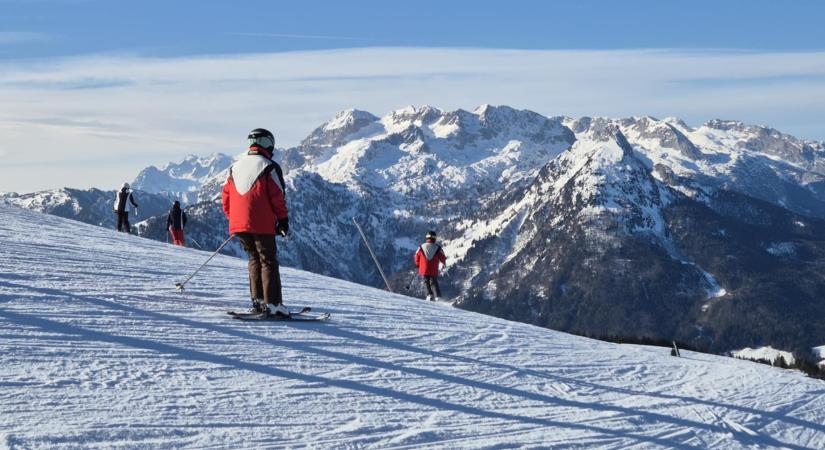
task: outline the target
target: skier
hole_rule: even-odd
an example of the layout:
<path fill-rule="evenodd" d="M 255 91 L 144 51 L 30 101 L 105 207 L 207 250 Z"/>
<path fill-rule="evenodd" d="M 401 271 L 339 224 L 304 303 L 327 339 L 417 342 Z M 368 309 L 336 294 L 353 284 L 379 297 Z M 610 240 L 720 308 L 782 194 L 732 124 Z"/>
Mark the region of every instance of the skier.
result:
<path fill-rule="evenodd" d="M 136 213 L 137 213 L 138 206 L 131 192 L 129 183 L 124 182 L 119 192 L 116 193 L 116 197 L 114 203 L 114 210 L 117 215 L 117 231 L 125 231 L 126 233 L 130 233 L 130 224 L 128 218 L 129 212 L 133 207 Z"/>
<path fill-rule="evenodd" d="M 415 263 L 418 267 L 419 273 L 424 279 L 428 294 L 426 299 L 432 301 L 440 301 L 441 293 L 438 281 L 439 263 L 446 267 L 446 256 L 440 245 L 436 243 L 436 232 L 430 231 L 426 234 L 425 241 L 416 252 L 414 258 Z"/>
<path fill-rule="evenodd" d="M 185 246 L 184 228 L 185 228 L 187 221 L 186 213 L 181 209 L 179 201 L 174 201 L 172 208 L 167 217 L 167 229 L 171 235 L 174 245 Z"/>
<path fill-rule="evenodd" d="M 281 167 L 271 159 L 274 148 L 274 137 L 270 131 L 258 128 L 248 134 L 249 151 L 232 165 L 222 191 L 223 209 L 229 221 L 229 233 L 238 237 L 249 258 L 248 264 L 252 312 L 285 317 L 291 316 L 288 310 L 283 304 L 282 290 L 275 237 L 276 233 L 286 237 L 289 231 L 287 206 L 285 200 L 285 185 Z"/>

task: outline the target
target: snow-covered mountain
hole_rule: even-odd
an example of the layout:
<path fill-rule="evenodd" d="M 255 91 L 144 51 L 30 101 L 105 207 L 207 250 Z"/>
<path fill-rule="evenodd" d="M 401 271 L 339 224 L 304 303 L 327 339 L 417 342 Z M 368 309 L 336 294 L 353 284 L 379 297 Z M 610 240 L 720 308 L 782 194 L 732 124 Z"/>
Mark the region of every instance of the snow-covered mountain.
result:
<path fill-rule="evenodd" d="M 171 199 L 176 199 L 185 204 L 192 204 L 202 201 L 198 196 L 203 184 L 230 167 L 233 160 L 230 156 L 218 153 L 203 157 L 190 155 L 180 162 L 167 164 L 160 168 L 153 166 L 148 167 L 140 172 L 132 183 L 132 188 L 156 194 L 162 194 Z"/>
<path fill-rule="evenodd" d="M 231 320 L 224 311 L 246 307 L 246 263 L 240 259 L 218 256 L 180 294 L 173 286 L 203 262 L 208 253 L 168 245 L 9 206 L 0 206 L 0 427 L 0 445 L 11 449 L 130 448 L 549 448 L 694 448 L 717 449 L 772 448 L 825 449 L 824 383 L 790 371 L 730 358 L 683 351 L 681 358 L 670 357 L 668 348 L 611 344 L 426 302 L 293 269 L 283 269 L 286 302 L 293 305 L 306 304 L 333 314 L 327 323 L 250 323 Z"/>
<path fill-rule="evenodd" d="M 378 287 L 382 283 L 352 224 L 353 217 L 363 224 L 381 262 L 401 291 L 412 274 L 411 256 L 428 229 L 438 230 L 451 264 L 441 284 L 460 307 L 585 335 L 675 339 L 720 352 L 767 345 L 803 353 L 825 342 L 825 305 L 821 300 L 825 284 L 816 273 L 825 262 L 825 144 L 799 139 L 769 128 L 716 119 L 694 129 L 676 118 L 633 117 L 620 119 L 548 117 L 503 106 L 484 106 L 472 111 L 445 111 L 429 106 L 404 108 L 380 117 L 359 110 L 346 110 L 313 131 L 299 146 L 275 151 L 286 172 L 292 237 L 279 248 L 282 264 Z M 228 236 L 218 197 L 227 165 L 223 162 L 199 177 L 198 204 L 190 206 L 190 236 L 202 247 L 213 250 Z M 165 218 L 155 217 L 140 224 L 141 235 L 165 240 Z M 226 252 L 243 255 L 235 243 Z"/>
<path fill-rule="evenodd" d="M 473 238 L 473 247 L 455 266 L 459 279 L 466 280 L 460 301 L 465 308 L 592 336 L 652 337 L 677 339 L 717 351 L 770 345 L 806 354 L 825 337 L 825 324 L 814 318 L 825 312 L 820 293 L 824 286 L 818 281 L 817 268 L 825 262 L 825 221 L 801 215 L 733 190 L 721 189 L 686 178 L 662 177 L 662 166 L 651 166 L 646 148 L 630 144 L 618 126 L 608 124 L 582 132 L 572 148 L 546 166 L 529 188 L 501 202 L 488 205 L 480 214 L 494 218 L 495 232 L 489 240 Z M 492 254 L 498 257 L 497 263 L 478 270 L 472 263 Z M 482 234 L 470 227 L 465 233 L 465 241 Z M 505 244 L 496 236 L 507 236 Z"/>
<path fill-rule="evenodd" d="M 797 213 L 820 218 L 825 217 L 825 144 L 818 142 L 801 140 L 766 127 L 754 126 L 732 121 L 713 120 L 695 129 L 674 118 L 659 120 L 648 117 L 639 117 L 619 120 L 582 118 L 577 120 L 567 120 L 566 124 L 581 137 L 590 131 L 610 126 L 618 128 L 633 145 L 635 151 L 644 158 L 655 176 L 670 185 L 678 185 L 683 193 L 701 200 L 712 190 L 731 190 L 778 205 Z"/>

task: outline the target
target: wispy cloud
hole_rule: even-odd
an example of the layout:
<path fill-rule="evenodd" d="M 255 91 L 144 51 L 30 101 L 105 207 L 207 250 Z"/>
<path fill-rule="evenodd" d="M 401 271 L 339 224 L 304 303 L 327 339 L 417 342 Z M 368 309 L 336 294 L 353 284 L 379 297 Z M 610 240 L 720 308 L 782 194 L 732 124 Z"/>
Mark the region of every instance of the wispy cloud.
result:
<path fill-rule="evenodd" d="M 50 36 L 45 33 L 22 31 L 0 31 L 0 45 L 20 44 L 34 42 L 41 42 L 49 40 Z"/>
<path fill-rule="evenodd" d="M 23 89 L 42 90 L 71 90 L 94 89 L 103 89 L 133 85 L 135 81 L 122 79 L 104 79 L 88 77 L 83 78 L 60 80 L 19 80 L 4 82 L 6 87 L 15 87 Z"/>
<path fill-rule="evenodd" d="M 825 52 L 777 53 L 647 50 L 599 51 L 533 51 L 477 49 L 369 48 L 359 49 L 164 59 L 104 56 L 0 64 L 0 147 L 6 150 L 5 162 L 93 160 L 85 171 L 76 167 L 39 179 L 0 163 L 0 191 L 37 189 L 62 185 L 113 185 L 133 177 L 140 168 L 150 164 L 160 164 L 187 154 L 216 151 L 234 152 L 243 146 L 247 130 L 261 126 L 273 129 L 282 145 L 293 145 L 340 110 L 355 107 L 380 115 L 409 104 L 431 104 L 445 109 L 472 108 L 484 103 L 505 104 L 550 115 L 590 115 L 613 116 L 646 115 L 680 117 L 695 125 L 716 117 L 769 125 L 804 138 L 825 139 Z"/>

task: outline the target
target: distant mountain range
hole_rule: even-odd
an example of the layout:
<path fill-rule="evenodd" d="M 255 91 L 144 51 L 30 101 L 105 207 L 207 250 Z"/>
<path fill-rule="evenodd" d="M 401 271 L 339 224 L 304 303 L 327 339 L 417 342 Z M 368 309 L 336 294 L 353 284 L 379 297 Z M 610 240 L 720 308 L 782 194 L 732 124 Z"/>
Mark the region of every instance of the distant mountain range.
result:
<path fill-rule="evenodd" d="M 286 173 L 292 239 L 280 246 L 281 263 L 377 287 L 381 281 L 352 224 L 353 217 L 363 224 L 384 267 L 401 292 L 412 274 L 412 256 L 427 229 L 439 231 L 450 265 L 442 284 L 459 307 L 561 330 L 596 336 L 673 339 L 716 351 L 767 345 L 800 352 L 825 343 L 825 193 L 825 144 L 792 137 L 770 128 L 714 119 L 695 129 L 674 118 L 631 117 L 625 119 L 546 117 L 533 112 L 485 105 L 473 111 L 446 111 L 427 106 L 404 108 L 380 118 L 364 111 L 346 110 L 313 131 L 299 146 L 275 151 Z M 213 249 L 228 236 L 218 197 L 232 157 L 218 154 L 142 171 L 134 182 L 141 194 L 161 204 L 177 197 L 186 203 L 191 222 L 188 235 L 206 249 Z M 106 214 L 72 213 L 74 205 L 96 204 L 94 191 L 67 190 L 4 197 L 10 203 L 106 226 Z M 141 221 L 139 234 L 164 241 L 165 215 Z M 237 244 L 226 251 L 242 256 Z"/>

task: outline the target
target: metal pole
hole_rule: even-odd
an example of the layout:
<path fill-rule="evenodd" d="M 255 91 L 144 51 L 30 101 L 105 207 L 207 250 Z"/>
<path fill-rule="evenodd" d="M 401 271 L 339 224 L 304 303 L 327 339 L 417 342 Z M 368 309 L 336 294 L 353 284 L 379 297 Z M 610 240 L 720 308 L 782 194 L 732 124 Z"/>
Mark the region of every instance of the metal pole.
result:
<path fill-rule="evenodd" d="M 389 292 L 393 292 L 389 282 L 374 252 L 370 245 L 368 240 L 360 225 L 353 216 L 353 221 L 357 228 L 377 268 L 385 283 L 386 287 Z"/>
<path fill-rule="evenodd" d="M 178 290 L 183 291 L 186 283 L 192 278 L 204 267 L 217 255 L 219 251 L 225 247 L 235 236 L 231 234 L 218 248 L 199 268 L 184 281 L 181 283 L 176 283 L 175 285 Z"/>
<path fill-rule="evenodd" d="M 196 244 L 199 249 L 203 250 L 203 248 L 194 238 L 190 236 L 189 239 L 190 240 L 195 244 Z"/>
<path fill-rule="evenodd" d="M 680 352 L 677 346 L 675 341 L 672 341 L 673 346 L 673 350 L 674 356 L 680 357 Z"/>
<path fill-rule="evenodd" d="M 412 284 L 417 274 L 415 271 L 414 271 L 412 276 L 406 286 L 406 290 L 408 290 L 409 291 Z"/>

